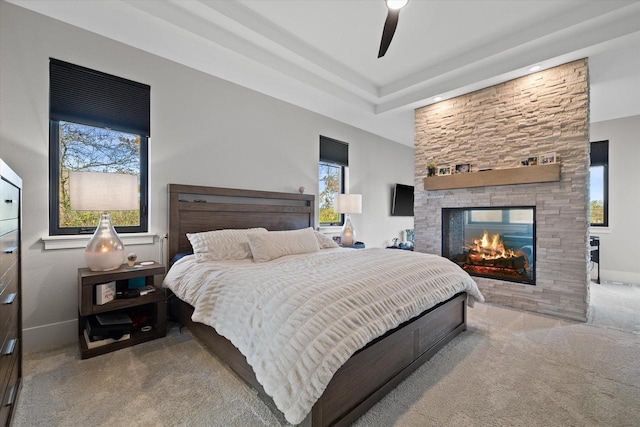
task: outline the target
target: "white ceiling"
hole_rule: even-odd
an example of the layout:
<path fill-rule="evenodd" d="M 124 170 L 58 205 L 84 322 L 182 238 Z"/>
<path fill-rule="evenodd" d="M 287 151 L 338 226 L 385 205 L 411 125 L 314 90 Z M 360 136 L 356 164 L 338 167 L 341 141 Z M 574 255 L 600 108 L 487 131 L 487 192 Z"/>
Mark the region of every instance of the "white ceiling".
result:
<path fill-rule="evenodd" d="M 589 56 L 591 91 L 591 122 L 640 114 L 640 0 L 411 0 L 400 13 L 398 28 L 387 54 L 378 60 L 377 54 L 387 10 L 383 0 L 91 0 L 6 0 L 21 6 L 233 82 L 401 143 L 413 147 L 413 109 L 433 102 L 438 94 L 445 99 L 527 74 L 530 66 L 538 63 L 543 69 Z"/>

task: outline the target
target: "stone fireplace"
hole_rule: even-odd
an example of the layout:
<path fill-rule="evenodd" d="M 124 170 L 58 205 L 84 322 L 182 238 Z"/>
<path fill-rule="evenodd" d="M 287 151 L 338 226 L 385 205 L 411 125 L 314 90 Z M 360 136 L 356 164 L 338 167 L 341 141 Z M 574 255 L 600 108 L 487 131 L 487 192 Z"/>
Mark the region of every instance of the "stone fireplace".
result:
<path fill-rule="evenodd" d="M 583 59 L 417 109 L 415 113 L 415 204 L 414 211 L 415 247 L 418 251 L 456 257 L 464 264 L 469 251 L 458 248 L 458 254 L 445 253 L 444 233 L 452 218 L 445 209 L 506 208 L 534 207 L 535 224 L 532 228 L 531 245 L 503 241 L 504 245 L 520 248 L 533 247 L 533 255 L 527 259 L 530 277 L 525 280 L 511 280 L 505 277 L 488 277 L 487 273 L 473 276 L 488 302 L 500 304 L 545 314 L 586 321 L 589 295 L 588 242 L 589 95 L 587 59 Z M 425 190 L 426 165 L 433 162 L 440 166 L 471 165 L 465 181 L 474 181 L 474 177 L 507 169 L 519 172 L 522 159 L 554 152 L 560 176 L 552 182 L 503 183 Z M 498 230 L 492 234 L 512 236 L 507 230 Z M 470 268 L 482 271 L 492 265 L 481 265 Z M 464 238 L 468 245 L 483 238 Z M 493 239 L 489 230 L 487 239 Z"/>

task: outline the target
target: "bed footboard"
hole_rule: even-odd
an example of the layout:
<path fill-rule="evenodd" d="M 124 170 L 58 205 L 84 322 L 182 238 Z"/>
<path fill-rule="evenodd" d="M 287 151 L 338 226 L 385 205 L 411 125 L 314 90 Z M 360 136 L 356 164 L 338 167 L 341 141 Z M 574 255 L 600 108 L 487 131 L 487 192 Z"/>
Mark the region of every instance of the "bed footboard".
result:
<path fill-rule="evenodd" d="M 346 426 L 352 423 L 456 336 L 466 329 L 466 293 L 459 294 L 391 331 L 353 355 L 336 373 L 322 396 L 314 406 L 311 415 L 311 426 L 324 426 L 329 425 Z"/>
<path fill-rule="evenodd" d="M 353 422 L 457 335 L 466 329 L 466 293 L 460 293 L 405 323 L 372 342 L 356 353 L 338 370 L 322 395 L 301 425 L 317 427 L 330 425 L 347 426 Z M 214 353 L 245 381 L 266 398 L 270 399 L 256 379 L 252 369 L 242 354 L 225 338 L 217 334 L 215 330 L 209 326 L 191 321 L 193 307 L 174 297 L 170 299 L 170 312 Z"/>

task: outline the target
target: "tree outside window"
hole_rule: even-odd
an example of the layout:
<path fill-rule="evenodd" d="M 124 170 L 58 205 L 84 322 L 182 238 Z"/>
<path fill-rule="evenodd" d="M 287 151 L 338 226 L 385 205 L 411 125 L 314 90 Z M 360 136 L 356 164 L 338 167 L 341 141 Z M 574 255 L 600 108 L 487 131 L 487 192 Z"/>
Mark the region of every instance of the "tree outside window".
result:
<path fill-rule="evenodd" d="M 60 121 L 58 125 L 59 145 L 59 209 L 58 228 L 82 228 L 87 227 L 94 228 L 99 220 L 101 212 L 75 211 L 70 209 L 69 188 L 69 171 L 78 171 L 129 174 L 136 175 L 140 186 L 141 136 L 117 131 L 109 129 L 89 126 L 70 122 Z M 131 226 L 136 227 L 140 225 L 140 209 L 132 211 L 117 211 L 111 212 L 112 223 L 116 226 Z"/>

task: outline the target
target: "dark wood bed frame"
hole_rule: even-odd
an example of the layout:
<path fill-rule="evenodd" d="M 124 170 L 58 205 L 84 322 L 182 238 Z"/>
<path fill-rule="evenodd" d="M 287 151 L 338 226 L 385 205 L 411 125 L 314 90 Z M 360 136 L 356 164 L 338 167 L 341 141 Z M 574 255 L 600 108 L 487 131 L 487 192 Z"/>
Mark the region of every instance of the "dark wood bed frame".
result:
<path fill-rule="evenodd" d="M 348 425 L 354 421 L 456 336 L 466 329 L 466 293 L 461 293 L 417 316 L 373 341 L 353 355 L 336 373 L 322 395 L 301 425 L 309 426 Z M 222 229 L 264 227 L 271 231 L 315 227 L 314 212 L 314 195 L 308 195 L 185 185 L 169 184 L 168 189 L 169 209 L 168 260 L 172 259 L 176 254 L 192 250 L 185 233 Z M 170 298 L 169 311 L 216 355 L 266 399 L 271 400 L 257 381 L 253 370 L 236 347 L 209 326 L 191 321 L 193 307 L 177 298 Z"/>

